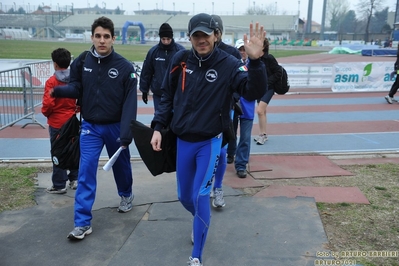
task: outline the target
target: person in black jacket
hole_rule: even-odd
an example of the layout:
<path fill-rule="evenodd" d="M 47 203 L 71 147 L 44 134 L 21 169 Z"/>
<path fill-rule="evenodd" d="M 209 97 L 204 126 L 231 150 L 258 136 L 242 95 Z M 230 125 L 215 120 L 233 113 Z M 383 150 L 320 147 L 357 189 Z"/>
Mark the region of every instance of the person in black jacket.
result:
<path fill-rule="evenodd" d="M 217 33 L 218 40 L 217 43 L 218 47 L 228 53 L 241 60 L 241 55 L 238 50 L 234 47 L 226 44 L 222 41 L 223 31 L 224 31 L 223 22 L 219 15 L 212 15 L 217 25 L 218 30 Z M 237 145 L 236 139 L 231 139 L 228 143 L 227 148 L 225 156 L 227 152 L 227 158 L 226 163 L 231 165 L 234 161 Z M 236 109 L 236 112 L 233 107 L 233 115 L 232 117 L 233 121 L 233 125 L 235 134 L 237 134 L 238 122 L 238 117 L 239 115 Z M 232 101 L 234 103 L 239 101 L 240 96 L 234 93 Z M 222 179 L 225 172 L 223 170 Z M 216 177 L 215 184 L 218 183 Z M 238 105 L 233 105 L 234 107 Z M 220 180 L 220 185 L 222 182 Z M 221 204 L 216 204 L 219 206 Z"/>
<path fill-rule="evenodd" d="M 266 33 L 257 22 L 255 28 L 250 24 L 250 39 L 245 34 L 246 51 L 250 59 L 246 67 L 240 60 L 219 49 L 217 45 L 217 29 L 215 21 L 210 14 L 200 13 L 191 18 L 188 25 L 188 34 L 192 47 L 184 64 L 181 64 L 186 51 L 180 51 L 173 57 L 162 85 L 163 94 L 153 120 L 154 128 L 151 144 L 155 151 L 161 151 L 162 136 L 160 130 L 169 127 L 177 136 L 177 157 L 176 172 L 178 197 L 184 208 L 193 215 L 192 238 L 194 245 L 189 261 L 190 266 L 201 266 L 203 260 L 202 255 L 211 219 L 209 199 L 213 180 L 219 161 L 223 135 L 228 130 L 230 122 L 231 98 L 234 91 L 249 100 L 255 100 L 263 95 L 267 86 L 267 77 L 264 64 L 260 59 L 262 55 L 263 42 Z"/>
<path fill-rule="evenodd" d="M 227 44 L 223 42 L 222 38 L 224 30 L 223 22 L 220 16 L 216 15 L 212 15 L 212 18 L 215 20 L 217 29 L 216 36 L 217 34 L 217 41 L 216 43 L 218 47 L 219 48 L 228 53 L 232 55 L 238 59 L 241 59 L 241 56 L 238 50 L 233 46 Z"/>
<path fill-rule="evenodd" d="M 256 110 L 258 117 L 259 132 L 259 136 L 254 139 L 255 143 L 259 145 L 263 145 L 268 138 L 267 135 L 267 115 L 266 111 L 269 103 L 274 94 L 274 87 L 276 82 L 281 79 L 282 74 L 282 70 L 277 61 L 273 55 L 269 54 L 269 42 L 267 38 L 264 41 L 264 46 L 263 50 L 264 54 L 262 57 L 262 61 L 266 64 L 266 70 L 268 78 L 268 87 L 266 92 L 262 98 L 258 99 L 258 105 Z"/>
<path fill-rule="evenodd" d="M 114 51 L 113 46 L 115 38 L 113 21 L 108 18 L 100 17 L 91 25 L 93 47 L 80 55 L 71 63 L 70 80 L 69 85 L 55 87 L 52 96 L 59 97 L 81 99 L 81 111 L 82 119 L 80 139 L 80 166 L 78 176 L 78 187 L 75 195 L 74 218 L 74 229 L 67 235 L 69 239 L 82 239 L 87 235 L 92 233 L 91 221 L 92 217 L 91 210 L 95 200 L 97 183 L 96 179 L 100 155 L 105 144 L 109 158 L 121 148 L 120 155 L 112 167 L 118 193 L 121 198 L 118 211 L 124 213 L 131 210 L 134 196 L 132 189 L 133 183 L 132 171 L 128 146 L 132 141 L 132 134 L 130 128 L 131 121 L 136 120 L 137 108 L 137 75 L 133 66 L 130 62 Z"/>
<path fill-rule="evenodd" d="M 216 208 L 221 208 L 225 206 L 224 194 L 222 187 L 223 180 L 227 165 L 227 163 L 232 163 L 234 160 L 237 144 L 235 138 L 231 138 L 227 145 L 223 146 L 221 149 L 220 159 L 218 167 L 215 176 L 213 186 L 213 193 L 212 206 Z M 222 37 L 224 29 L 222 19 L 217 15 L 212 15 L 212 17 L 215 21 L 217 30 L 216 31 L 217 40 L 216 44 L 218 48 L 232 55 L 238 59 L 241 59 L 241 55 L 238 50 L 234 47 L 226 44 L 222 41 Z M 236 133 L 237 135 L 238 117 L 237 112 L 232 109 L 232 114 L 234 133 L 236 137 Z M 233 95 L 232 104 L 236 101 Z M 225 157 L 227 152 L 227 158 Z M 239 96 L 236 97 L 239 98 Z"/>
<path fill-rule="evenodd" d="M 399 49 L 399 42 L 398 44 L 397 51 L 397 55 L 396 60 L 394 65 L 394 69 L 396 76 L 394 83 L 392 85 L 388 95 L 384 97 L 389 104 L 392 104 L 393 102 L 397 102 L 399 101 L 395 99 L 394 96 L 397 92 L 399 88 Z"/>
<path fill-rule="evenodd" d="M 159 43 L 151 48 L 147 54 L 142 69 L 140 79 L 140 83 L 139 88 L 142 93 L 142 100 L 146 105 L 148 101 L 148 94 L 151 89 L 153 96 L 154 109 L 157 110 L 158 105 L 160 101 L 162 93 L 161 89 L 161 85 L 166 72 L 167 67 L 170 60 L 175 54 L 178 50 L 186 50 L 183 46 L 175 42 L 173 38 L 173 30 L 168 23 L 163 23 L 159 29 L 159 35 L 160 39 Z"/>

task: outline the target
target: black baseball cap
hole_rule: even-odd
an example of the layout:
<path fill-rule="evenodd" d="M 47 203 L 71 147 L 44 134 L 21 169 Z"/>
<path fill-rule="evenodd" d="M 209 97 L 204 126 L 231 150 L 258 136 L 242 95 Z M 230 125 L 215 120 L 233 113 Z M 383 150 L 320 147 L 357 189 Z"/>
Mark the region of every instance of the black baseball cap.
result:
<path fill-rule="evenodd" d="M 219 17 L 221 16 L 216 15 L 212 15 L 212 16 L 214 19 L 216 23 L 216 27 L 221 31 L 222 34 L 224 30 L 223 27 L 223 23 L 221 18 Z"/>
<path fill-rule="evenodd" d="M 194 32 L 200 31 L 206 33 L 207 35 L 211 35 L 217 27 L 215 21 L 211 15 L 204 13 L 199 13 L 191 18 L 189 22 L 188 27 L 189 36 L 191 37 Z"/>

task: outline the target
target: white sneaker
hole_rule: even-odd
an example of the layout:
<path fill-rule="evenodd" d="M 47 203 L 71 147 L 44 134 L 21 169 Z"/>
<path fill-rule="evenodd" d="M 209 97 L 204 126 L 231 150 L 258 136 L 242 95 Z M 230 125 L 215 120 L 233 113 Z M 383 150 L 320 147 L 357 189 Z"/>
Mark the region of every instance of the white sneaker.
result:
<path fill-rule="evenodd" d="M 262 136 L 264 134 L 261 134 L 256 137 L 254 139 L 255 142 L 259 142 L 258 141 Z"/>
<path fill-rule="evenodd" d="M 259 137 L 256 143 L 258 145 L 263 145 L 268 139 L 267 134 L 264 134 L 260 136 Z"/>
<path fill-rule="evenodd" d="M 385 96 L 386 101 L 390 104 L 392 104 L 393 102 L 397 102 L 399 101 L 394 98 L 395 97 L 390 97 L 388 94 L 387 96 Z"/>
<path fill-rule="evenodd" d="M 119 204 L 118 212 L 123 213 L 125 213 L 131 210 L 132 208 L 132 202 L 134 198 L 133 192 L 130 197 L 127 197 L 121 196 L 120 206 Z"/>
<path fill-rule="evenodd" d="M 203 266 L 203 264 L 198 260 L 200 259 L 196 258 L 189 257 L 189 261 L 187 262 L 189 266 Z"/>
<path fill-rule="evenodd" d="M 212 201 L 212 206 L 216 208 L 221 208 L 225 206 L 225 200 L 224 202 L 223 192 L 222 188 L 216 188 L 214 191 L 214 197 Z"/>
<path fill-rule="evenodd" d="M 67 189 L 66 188 L 58 189 L 57 189 L 52 186 L 46 189 L 47 194 L 48 193 L 53 194 L 63 194 L 67 193 Z"/>
<path fill-rule="evenodd" d="M 78 181 L 76 180 L 71 181 L 69 183 L 69 187 L 74 190 L 76 190 L 78 185 Z"/>
<path fill-rule="evenodd" d="M 91 234 L 92 232 L 92 228 L 89 224 L 88 226 L 79 227 L 75 227 L 74 230 L 69 233 L 67 237 L 69 239 L 76 239 L 80 240 L 84 239 L 85 236 Z"/>

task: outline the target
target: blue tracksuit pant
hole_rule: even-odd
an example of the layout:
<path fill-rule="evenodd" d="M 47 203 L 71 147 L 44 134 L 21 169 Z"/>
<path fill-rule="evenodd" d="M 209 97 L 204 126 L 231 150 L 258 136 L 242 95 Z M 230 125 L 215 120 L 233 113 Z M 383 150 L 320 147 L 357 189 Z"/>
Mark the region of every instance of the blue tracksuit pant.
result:
<path fill-rule="evenodd" d="M 211 139 L 199 142 L 190 142 L 184 141 L 178 138 L 177 143 L 177 167 L 176 171 L 177 183 L 177 191 L 178 197 L 184 208 L 190 212 L 194 217 L 193 225 L 194 239 L 194 244 L 192 252 L 192 257 L 201 259 L 207 235 L 211 217 L 209 199 L 212 186 L 212 182 L 219 162 L 222 139 L 220 133 L 218 136 Z"/>
<path fill-rule="evenodd" d="M 86 226 L 91 224 L 92 215 L 91 211 L 95 199 L 97 182 L 96 178 L 99 159 L 102 150 L 105 144 L 109 158 L 117 151 L 120 146 L 119 138 L 120 134 L 120 123 L 102 125 L 89 123 L 83 120 L 80 138 L 80 151 L 81 155 L 78 179 L 78 187 L 75 196 L 75 213 L 74 218 L 75 226 Z M 129 148 L 122 151 L 112 168 L 117 189 L 119 196 L 129 197 L 132 193 L 132 189 L 133 181 Z"/>

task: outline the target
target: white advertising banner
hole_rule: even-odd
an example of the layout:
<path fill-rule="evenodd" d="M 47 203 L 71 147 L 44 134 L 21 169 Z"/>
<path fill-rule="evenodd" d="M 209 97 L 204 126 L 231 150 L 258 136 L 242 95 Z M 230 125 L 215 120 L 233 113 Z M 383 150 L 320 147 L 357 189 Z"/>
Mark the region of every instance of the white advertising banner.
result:
<path fill-rule="evenodd" d="M 391 79 L 390 75 L 394 68 L 392 62 L 358 62 L 354 63 L 335 63 L 333 69 L 333 75 L 332 79 L 333 81 L 332 92 L 345 92 L 368 91 L 389 91 L 396 77 L 396 75 Z"/>
<path fill-rule="evenodd" d="M 289 83 L 292 88 L 331 88 L 332 84 L 332 80 L 333 64 L 281 64 L 286 69 Z"/>

